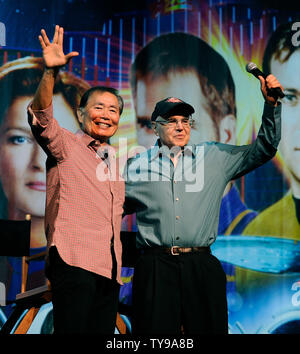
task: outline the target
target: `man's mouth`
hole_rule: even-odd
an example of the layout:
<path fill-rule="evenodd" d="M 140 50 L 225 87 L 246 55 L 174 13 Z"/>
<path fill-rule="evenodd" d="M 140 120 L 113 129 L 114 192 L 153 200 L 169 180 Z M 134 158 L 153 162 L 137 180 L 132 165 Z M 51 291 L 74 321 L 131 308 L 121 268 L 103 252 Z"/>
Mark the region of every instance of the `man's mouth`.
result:
<path fill-rule="evenodd" d="M 107 128 L 111 127 L 111 125 L 107 123 L 99 122 L 94 122 L 95 124 L 96 125 L 103 128 Z"/>

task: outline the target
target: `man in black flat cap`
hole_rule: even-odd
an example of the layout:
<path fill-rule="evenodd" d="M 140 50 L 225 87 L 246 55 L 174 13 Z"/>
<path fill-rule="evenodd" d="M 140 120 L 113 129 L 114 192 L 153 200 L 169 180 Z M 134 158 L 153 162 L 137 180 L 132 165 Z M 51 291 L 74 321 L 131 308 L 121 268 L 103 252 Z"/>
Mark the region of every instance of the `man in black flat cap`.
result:
<path fill-rule="evenodd" d="M 228 333 L 226 289 L 226 276 L 218 259 L 211 254 L 210 245 L 216 240 L 220 207 L 223 192 L 228 182 L 245 174 L 271 159 L 275 154 L 280 139 L 281 107 L 271 89 L 281 85 L 273 75 L 269 75 L 265 80 L 261 77 L 261 88 L 265 101 L 261 127 L 256 140 L 252 144 L 244 146 L 229 145 L 216 142 L 207 142 L 197 145 L 188 145 L 189 141 L 194 109 L 191 105 L 175 97 L 169 97 L 157 103 L 151 118 L 154 131 L 159 138 L 155 146 L 133 158 L 128 160 L 124 176 L 126 183 L 126 197 L 124 209 L 127 215 L 136 212 L 136 220 L 138 228 L 136 243 L 139 254 L 135 267 L 133 283 L 133 305 L 132 334 L 171 335 L 184 334 L 217 333 Z"/>

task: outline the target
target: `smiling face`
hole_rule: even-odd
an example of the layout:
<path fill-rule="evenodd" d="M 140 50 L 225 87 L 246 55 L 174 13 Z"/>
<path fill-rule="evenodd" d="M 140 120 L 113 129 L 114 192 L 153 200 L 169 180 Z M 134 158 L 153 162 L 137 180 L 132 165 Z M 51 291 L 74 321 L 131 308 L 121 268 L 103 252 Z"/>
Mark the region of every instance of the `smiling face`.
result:
<path fill-rule="evenodd" d="M 118 127 L 120 116 L 119 105 L 117 97 L 113 93 L 108 92 L 94 91 L 90 96 L 85 107 L 78 109 L 78 115 L 79 119 L 82 125 L 82 128 L 87 134 L 103 143 L 106 143 L 110 137 L 114 135 Z"/>
<path fill-rule="evenodd" d="M 271 61 L 271 71 L 277 78 L 283 87 L 284 88 L 285 98 L 281 100 L 282 104 L 282 135 L 279 149 L 283 157 L 291 178 L 291 184 L 296 183 L 300 186 L 300 64 L 300 50 L 296 50 L 287 61 L 282 63 L 273 59 Z"/>

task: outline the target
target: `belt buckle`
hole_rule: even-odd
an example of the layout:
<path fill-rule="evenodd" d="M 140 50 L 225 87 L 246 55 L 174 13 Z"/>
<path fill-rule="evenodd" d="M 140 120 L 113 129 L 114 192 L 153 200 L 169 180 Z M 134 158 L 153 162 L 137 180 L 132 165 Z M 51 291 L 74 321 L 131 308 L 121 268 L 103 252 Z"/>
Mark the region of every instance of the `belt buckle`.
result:
<path fill-rule="evenodd" d="M 171 254 L 176 256 L 177 255 L 178 257 L 179 253 L 178 251 L 178 253 L 174 253 L 174 249 L 179 249 L 179 246 L 172 246 L 171 249 Z"/>

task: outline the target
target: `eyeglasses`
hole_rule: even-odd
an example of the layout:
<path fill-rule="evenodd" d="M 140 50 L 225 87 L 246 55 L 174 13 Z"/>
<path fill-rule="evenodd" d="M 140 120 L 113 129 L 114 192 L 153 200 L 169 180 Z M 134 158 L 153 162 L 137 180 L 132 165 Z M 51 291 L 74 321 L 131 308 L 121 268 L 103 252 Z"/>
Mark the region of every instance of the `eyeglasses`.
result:
<path fill-rule="evenodd" d="M 160 118 L 155 121 L 155 122 L 168 127 L 172 128 L 176 127 L 179 123 L 181 123 L 183 127 L 188 127 L 192 126 L 192 125 L 194 121 L 192 118 L 186 117 L 181 120 L 173 119 L 172 118 L 167 120 Z"/>

